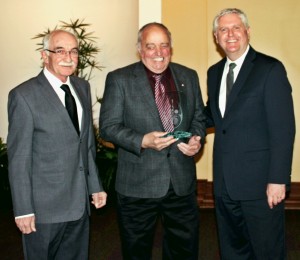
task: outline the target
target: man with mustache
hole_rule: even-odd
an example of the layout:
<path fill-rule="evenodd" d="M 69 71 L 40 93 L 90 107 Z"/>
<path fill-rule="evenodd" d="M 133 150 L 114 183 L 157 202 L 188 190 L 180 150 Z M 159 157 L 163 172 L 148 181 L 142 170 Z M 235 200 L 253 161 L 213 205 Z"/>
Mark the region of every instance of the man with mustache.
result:
<path fill-rule="evenodd" d="M 250 35 L 250 28 L 246 14 L 239 9 L 229 8 L 221 11 L 215 18 L 213 24 L 213 30 L 216 42 L 227 56 L 209 68 L 208 73 L 208 100 L 207 107 L 208 125 L 215 127 L 214 151 L 213 160 L 215 204 L 220 245 L 221 260 L 264 259 L 281 260 L 286 259 L 285 236 L 284 200 L 290 183 L 291 168 L 295 130 L 295 124 L 291 86 L 288 80 L 286 71 L 283 65 L 279 60 L 256 51 L 249 45 Z"/>
<path fill-rule="evenodd" d="M 163 250 L 163 259 L 198 259 L 198 228 L 199 222 L 198 207 L 196 199 L 196 173 L 194 157 L 199 151 L 204 142 L 205 134 L 205 117 L 203 113 L 204 106 L 201 95 L 198 76 L 195 71 L 178 64 L 171 62 L 171 48 L 172 41 L 170 32 L 164 25 L 157 23 L 151 23 L 142 27 L 139 32 L 137 46 L 141 61 L 109 73 L 106 80 L 105 90 L 100 117 L 101 134 L 103 138 L 115 144 L 118 148 L 118 165 L 116 181 L 116 189 L 118 196 L 118 214 L 124 259 L 151 259 L 151 253 L 155 226 L 157 218 L 161 218 L 164 229 Z M 164 136 L 169 132 L 176 131 L 190 132 L 191 137 L 186 133 L 174 136 Z"/>
<path fill-rule="evenodd" d="M 78 61 L 78 40 L 72 33 L 61 30 L 55 30 L 44 37 L 42 56 L 44 64 L 44 69 L 39 75 L 19 85 L 10 92 L 8 103 L 9 131 L 7 140 L 9 164 L 9 176 L 16 226 L 22 231 L 24 255 L 25 259 L 65 259 L 74 259 L 83 260 L 88 258 L 90 200 L 89 194 L 96 209 L 103 207 L 106 203 L 106 195 L 99 180 L 97 167 L 95 163 L 95 140 L 93 130 L 90 89 L 88 82 L 72 75 L 75 71 Z"/>

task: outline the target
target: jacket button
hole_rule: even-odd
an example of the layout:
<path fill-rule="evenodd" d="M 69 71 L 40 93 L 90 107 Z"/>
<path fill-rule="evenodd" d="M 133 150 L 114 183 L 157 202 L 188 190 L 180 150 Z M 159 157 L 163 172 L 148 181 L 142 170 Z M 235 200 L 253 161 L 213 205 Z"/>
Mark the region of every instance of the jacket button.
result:
<path fill-rule="evenodd" d="M 169 158 L 171 154 L 169 152 L 167 155 L 168 159 Z"/>
<path fill-rule="evenodd" d="M 225 134 L 226 134 L 226 130 L 223 130 L 222 133 Z"/>

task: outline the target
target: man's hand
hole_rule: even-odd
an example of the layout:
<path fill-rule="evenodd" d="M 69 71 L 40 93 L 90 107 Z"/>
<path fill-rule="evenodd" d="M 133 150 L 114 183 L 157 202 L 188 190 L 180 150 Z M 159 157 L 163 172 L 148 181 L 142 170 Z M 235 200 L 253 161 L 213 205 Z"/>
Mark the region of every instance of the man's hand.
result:
<path fill-rule="evenodd" d="M 187 144 L 182 142 L 177 145 L 178 149 L 184 154 L 188 156 L 193 156 L 198 153 L 201 147 L 201 142 L 200 144 L 201 137 L 199 136 L 192 136 Z"/>
<path fill-rule="evenodd" d="M 155 150 L 160 151 L 165 148 L 169 146 L 177 141 L 173 136 L 165 137 L 161 137 L 168 133 L 166 132 L 160 132 L 154 131 L 156 132 L 151 132 L 145 135 L 142 141 L 142 148 L 150 148 Z"/>
<path fill-rule="evenodd" d="M 92 194 L 92 202 L 91 202 L 97 209 L 102 207 L 106 205 L 107 196 L 106 192 L 100 192 Z"/>
<path fill-rule="evenodd" d="M 30 234 L 32 232 L 36 232 L 35 223 L 35 216 L 31 216 L 27 217 L 23 217 L 17 218 L 15 220 L 16 224 L 20 231 L 24 234 Z"/>
<path fill-rule="evenodd" d="M 275 184 L 269 183 L 267 186 L 267 192 L 266 190 L 269 207 L 272 209 L 275 206 L 281 202 L 285 199 L 286 192 L 286 188 L 285 184 Z"/>

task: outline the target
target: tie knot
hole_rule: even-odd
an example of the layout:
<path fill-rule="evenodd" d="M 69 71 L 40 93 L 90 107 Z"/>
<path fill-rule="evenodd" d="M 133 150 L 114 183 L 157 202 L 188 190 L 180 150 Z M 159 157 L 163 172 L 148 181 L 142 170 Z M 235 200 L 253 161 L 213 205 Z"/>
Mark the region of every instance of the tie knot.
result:
<path fill-rule="evenodd" d="M 67 84 L 63 84 L 61 87 L 61 89 L 65 91 L 66 93 L 70 93 L 70 89 L 68 85 Z"/>
<path fill-rule="evenodd" d="M 160 82 L 162 77 L 162 74 L 154 74 L 153 76 L 155 80 L 155 82 Z"/>
<path fill-rule="evenodd" d="M 235 63 L 230 63 L 229 65 L 229 69 L 232 70 L 237 66 Z"/>

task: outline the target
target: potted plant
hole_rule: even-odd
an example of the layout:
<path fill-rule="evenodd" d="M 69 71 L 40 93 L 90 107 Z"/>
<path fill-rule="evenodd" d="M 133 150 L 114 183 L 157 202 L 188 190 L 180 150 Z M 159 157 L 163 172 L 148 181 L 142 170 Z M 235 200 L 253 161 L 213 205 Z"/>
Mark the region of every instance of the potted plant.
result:
<path fill-rule="evenodd" d="M 107 142 L 101 138 L 100 134 L 99 129 L 95 127 L 96 149 L 96 162 L 99 170 L 99 174 L 102 181 L 102 184 L 104 188 L 107 192 L 114 193 L 114 185 L 117 166 L 117 150 L 112 143 Z"/>

